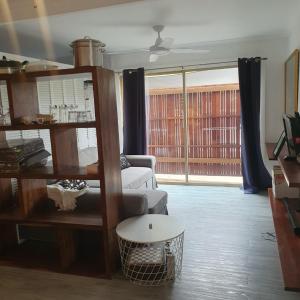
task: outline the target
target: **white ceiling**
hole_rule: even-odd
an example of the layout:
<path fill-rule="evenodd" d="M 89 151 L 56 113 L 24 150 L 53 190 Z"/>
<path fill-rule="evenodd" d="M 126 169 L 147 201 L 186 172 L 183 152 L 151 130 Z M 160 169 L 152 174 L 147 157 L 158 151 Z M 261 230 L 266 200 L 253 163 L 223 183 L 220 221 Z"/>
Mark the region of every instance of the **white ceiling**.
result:
<path fill-rule="evenodd" d="M 300 0 L 294 0 L 175 0 L 147 0 L 81 11 L 35 19 L 24 20 L 0 25 L 0 51 L 18 53 L 27 56 L 69 62 L 72 54 L 68 45 L 72 40 L 88 35 L 93 38 L 103 41 L 107 46 L 107 50 L 114 51 L 148 48 L 154 42 L 156 35 L 151 28 L 154 24 L 162 24 L 166 26 L 163 35 L 175 38 L 175 45 L 182 46 L 198 45 L 203 47 L 211 42 L 215 42 L 233 39 L 246 39 L 261 36 L 287 35 L 289 31 L 293 26 L 300 14 Z"/>

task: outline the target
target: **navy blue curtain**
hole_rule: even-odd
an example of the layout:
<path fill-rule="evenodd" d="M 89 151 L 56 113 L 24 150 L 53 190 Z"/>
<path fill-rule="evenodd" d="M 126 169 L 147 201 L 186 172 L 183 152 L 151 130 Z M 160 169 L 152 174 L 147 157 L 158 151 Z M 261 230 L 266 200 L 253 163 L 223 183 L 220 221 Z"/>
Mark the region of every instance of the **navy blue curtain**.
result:
<path fill-rule="evenodd" d="M 261 61 L 259 57 L 255 58 L 242 58 L 238 59 L 239 82 L 240 88 L 241 110 L 242 140 L 241 154 L 242 164 L 243 183 L 244 193 L 257 193 L 261 190 L 271 187 L 271 178 L 263 162 L 260 144 L 260 92 L 261 70 Z"/>
<path fill-rule="evenodd" d="M 146 115 L 145 92 L 145 86 L 144 69 L 142 68 L 132 70 L 123 70 L 123 124 L 124 144 L 124 148 L 123 150 L 124 154 L 146 154 Z"/>

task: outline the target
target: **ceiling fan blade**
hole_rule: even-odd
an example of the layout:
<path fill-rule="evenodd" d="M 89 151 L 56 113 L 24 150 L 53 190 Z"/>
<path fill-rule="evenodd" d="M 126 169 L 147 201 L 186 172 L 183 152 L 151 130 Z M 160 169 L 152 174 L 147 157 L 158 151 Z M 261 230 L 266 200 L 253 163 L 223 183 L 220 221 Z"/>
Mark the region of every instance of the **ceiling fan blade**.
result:
<path fill-rule="evenodd" d="M 160 55 L 152 54 L 154 53 L 150 54 L 149 59 L 150 62 L 154 62 L 158 60 L 159 56 Z"/>
<path fill-rule="evenodd" d="M 129 54 L 140 53 L 146 52 L 149 52 L 149 49 L 131 49 L 133 50 L 128 50 L 112 51 L 105 51 L 102 53 L 112 55 Z"/>
<path fill-rule="evenodd" d="M 161 42 L 158 46 L 163 47 L 169 49 L 173 43 L 174 41 L 174 39 L 172 38 L 163 38 Z"/>
<path fill-rule="evenodd" d="M 182 54 L 189 53 L 193 54 L 194 53 L 206 54 L 211 52 L 210 50 L 204 49 L 199 49 L 183 48 L 173 48 L 169 50 L 173 53 L 174 53 Z"/>

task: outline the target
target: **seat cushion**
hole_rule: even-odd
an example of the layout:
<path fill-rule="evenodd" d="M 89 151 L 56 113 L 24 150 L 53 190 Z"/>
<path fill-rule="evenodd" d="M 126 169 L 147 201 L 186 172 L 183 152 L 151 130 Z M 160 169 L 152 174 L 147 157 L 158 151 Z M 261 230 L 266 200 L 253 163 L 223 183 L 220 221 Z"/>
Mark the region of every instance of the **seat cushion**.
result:
<path fill-rule="evenodd" d="M 152 169 L 148 168 L 140 167 L 131 167 L 121 171 L 122 181 L 122 185 L 124 189 L 137 189 L 154 176 Z"/>
<path fill-rule="evenodd" d="M 133 189 L 146 188 L 146 183 L 147 181 L 151 181 L 154 176 L 152 169 L 148 168 L 140 167 L 130 167 L 121 171 L 122 183 L 122 188 L 125 189 Z M 87 182 L 90 187 L 100 187 L 100 181 L 98 180 L 88 180 Z M 151 187 L 152 189 L 152 184 Z"/>
<path fill-rule="evenodd" d="M 164 214 L 168 211 L 166 209 L 167 207 L 167 200 L 168 196 L 167 192 L 160 190 L 147 190 L 145 192 L 148 202 L 148 213 L 151 214 Z"/>

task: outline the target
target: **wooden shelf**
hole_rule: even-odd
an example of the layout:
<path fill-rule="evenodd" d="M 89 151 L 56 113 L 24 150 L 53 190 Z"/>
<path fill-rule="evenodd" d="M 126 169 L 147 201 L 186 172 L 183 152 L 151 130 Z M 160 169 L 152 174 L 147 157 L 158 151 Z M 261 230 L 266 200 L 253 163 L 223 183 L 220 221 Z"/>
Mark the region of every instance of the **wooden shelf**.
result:
<path fill-rule="evenodd" d="M 22 222 L 24 219 L 22 215 L 20 210 L 14 207 L 15 208 L 6 209 L 1 211 L 0 214 L 0 223 L 7 222 L 15 223 Z"/>
<path fill-rule="evenodd" d="M 58 271 L 60 270 L 59 259 L 59 254 L 58 247 L 53 243 L 48 242 L 32 241 L 27 241 L 23 243 L 10 248 L 9 251 L 7 251 L 0 256 L 0 265 L 14 266 L 26 268 L 38 269 L 43 270 Z"/>
<path fill-rule="evenodd" d="M 25 220 L 26 223 L 35 223 L 47 225 L 64 225 L 64 227 L 77 228 L 81 228 L 98 230 L 102 230 L 103 223 L 101 215 L 96 213 L 84 213 L 76 211 L 72 212 L 64 212 L 54 211 L 54 212 L 34 214 L 30 217 Z"/>
<path fill-rule="evenodd" d="M 282 201 L 279 200 L 273 197 L 272 189 L 268 189 L 269 197 L 272 210 L 274 224 L 276 233 L 278 248 L 280 259 L 285 289 L 287 290 L 300 291 L 300 237 L 294 234 L 293 229 L 289 221 L 287 211 Z"/>
<path fill-rule="evenodd" d="M 47 166 L 43 167 L 39 167 L 21 170 L 20 172 L 14 173 L 15 172 L 7 173 L 0 173 L 0 178 L 8 178 L 31 179 L 72 179 L 93 180 L 100 180 L 100 175 L 93 173 L 94 174 L 88 173 L 86 167 L 70 167 L 62 169 L 58 172 L 55 172 L 53 166 Z"/>
<path fill-rule="evenodd" d="M 92 128 L 96 127 L 96 122 L 94 121 L 90 121 L 92 122 L 87 122 L 67 123 L 62 123 L 46 124 L 42 125 L 42 124 L 19 125 L 1 126 L 0 127 L 0 131 L 5 131 L 24 130 L 38 130 L 47 129 L 66 128 Z"/>
<path fill-rule="evenodd" d="M 284 155 L 280 154 L 278 158 L 279 163 L 281 167 L 286 180 L 289 187 L 300 187 L 300 164 L 297 163 L 296 160 L 288 161 L 289 160 L 284 160 Z"/>
<path fill-rule="evenodd" d="M 77 211 L 67 212 L 53 211 L 49 212 L 35 213 L 29 217 L 25 218 L 21 215 L 21 211 L 16 208 L 8 210 L 2 211 L 0 214 L 0 223 L 7 223 L 7 222 L 15 224 L 27 224 L 44 225 L 55 226 L 64 225 L 65 227 L 76 228 L 80 228 L 98 230 L 102 230 L 103 223 L 101 215 L 93 212 L 83 212 Z"/>
<path fill-rule="evenodd" d="M 28 240 L 23 243 L 9 248 L 9 250 L 0 255 L 0 264 L 8 266 L 27 268 L 51 271 L 59 273 L 63 273 L 74 274 L 84 276 L 89 276 L 101 278 L 107 278 L 105 271 L 102 250 L 95 245 L 94 249 L 90 249 L 89 255 L 83 255 L 79 252 L 73 263 L 65 269 L 61 267 L 60 261 L 59 248 L 57 243 L 53 242 L 46 242 L 40 241 Z"/>
<path fill-rule="evenodd" d="M 85 66 L 81 67 L 65 69 L 61 69 L 44 71 L 32 72 L 23 72 L 11 74 L 1 74 L 0 76 L 0 80 L 7 80 L 22 77 L 31 78 L 46 77 L 50 77 L 68 75 L 73 75 L 85 73 L 91 73 L 97 69 L 101 69 L 100 67 L 90 66 Z"/>

